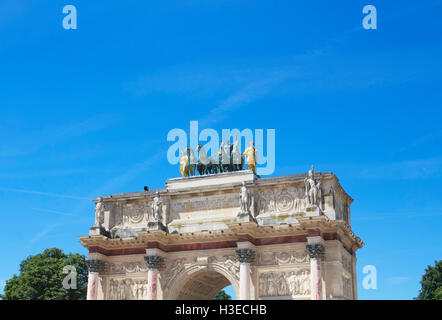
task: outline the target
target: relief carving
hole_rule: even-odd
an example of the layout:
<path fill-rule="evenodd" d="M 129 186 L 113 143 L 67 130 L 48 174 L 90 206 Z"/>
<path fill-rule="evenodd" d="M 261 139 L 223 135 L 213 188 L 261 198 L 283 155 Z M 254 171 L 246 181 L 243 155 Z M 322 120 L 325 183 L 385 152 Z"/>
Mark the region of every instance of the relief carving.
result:
<path fill-rule="evenodd" d="M 143 300 L 147 299 L 148 284 L 147 280 L 123 279 L 110 279 L 108 282 L 107 300 Z"/>
<path fill-rule="evenodd" d="M 179 274 L 184 273 L 196 266 L 202 267 L 200 261 L 198 261 L 198 257 L 191 257 L 189 258 L 179 258 L 169 261 L 167 261 L 166 266 L 167 266 L 164 272 L 164 277 L 161 277 L 162 284 L 167 288 L 170 286 Z M 225 255 L 221 257 L 215 257 L 213 256 L 207 257 L 207 263 L 203 267 L 212 268 L 215 266 L 219 269 L 223 269 L 238 281 L 239 281 L 239 261 L 236 255 Z"/>
<path fill-rule="evenodd" d="M 273 190 L 265 191 L 257 189 L 257 213 L 259 214 L 277 212 L 282 213 L 297 213 L 304 212 L 308 205 L 308 202 L 305 196 L 303 188 L 300 185 L 298 188 L 294 187 L 280 190 Z"/>
<path fill-rule="evenodd" d="M 111 274 L 109 275 L 118 274 L 126 274 L 130 273 L 147 272 L 148 270 L 147 266 L 145 262 L 124 262 L 120 264 L 108 263 L 106 263 L 104 274 Z"/>
<path fill-rule="evenodd" d="M 259 281 L 259 288 L 260 296 L 281 296 L 292 295 L 294 296 L 299 295 L 304 296 L 310 294 L 310 275 L 308 270 L 297 270 L 299 271 L 281 272 L 268 272 L 260 274 Z"/>
<path fill-rule="evenodd" d="M 302 264 L 309 263 L 309 256 L 306 251 L 300 252 L 293 251 L 291 252 L 263 252 L 258 255 L 258 265 L 273 265 L 294 264 Z"/>

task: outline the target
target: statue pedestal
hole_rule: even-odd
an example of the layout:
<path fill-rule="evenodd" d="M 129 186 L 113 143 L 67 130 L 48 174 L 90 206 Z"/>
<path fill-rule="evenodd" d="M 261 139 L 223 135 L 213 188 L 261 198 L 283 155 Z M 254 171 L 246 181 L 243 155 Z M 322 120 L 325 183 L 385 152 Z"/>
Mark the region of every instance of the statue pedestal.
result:
<path fill-rule="evenodd" d="M 147 229 L 148 231 L 159 230 L 167 232 L 167 228 L 160 222 L 158 221 L 154 221 L 156 222 L 148 222 Z"/>
<path fill-rule="evenodd" d="M 252 216 L 250 212 L 239 212 L 237 216 L 237 222 L 241 223 L 246 222 L 256 222 L 255 218 Z"/>
<path fill-rule="evenodd" d="M 306 217 L 317 216 L 323 215 L 322 214 L 322 212 L 320 208 L 316 205 L 310 205 L 305 209 L 306 215 Z"/>
<path fill-rule="evenodd" d="M 94 226 L 90 228 L 89 235 L 105 235 L 106 232 L 105 232 L 104 228 L 95 226 Z"/>

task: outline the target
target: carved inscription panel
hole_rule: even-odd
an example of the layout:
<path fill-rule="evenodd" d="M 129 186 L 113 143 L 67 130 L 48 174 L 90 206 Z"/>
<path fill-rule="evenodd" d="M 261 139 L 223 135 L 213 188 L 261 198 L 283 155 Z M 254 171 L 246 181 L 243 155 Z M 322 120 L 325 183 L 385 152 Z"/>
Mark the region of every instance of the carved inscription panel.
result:
<path fill-rule="evenodd" d="M 218 213 L 228 211 L 235 211 L 235 212 L 239 210 L 239 203 L 240 199 L 239 194 L 229 194 L 225 195 L 219 195 L 215 196 L 201 197 L 189 199 L 185 199 L 173 200 L 171 204 L 171 213 L 173 219 L 187 219 L 194 218 L 202 216 L 207 216 Z"/>

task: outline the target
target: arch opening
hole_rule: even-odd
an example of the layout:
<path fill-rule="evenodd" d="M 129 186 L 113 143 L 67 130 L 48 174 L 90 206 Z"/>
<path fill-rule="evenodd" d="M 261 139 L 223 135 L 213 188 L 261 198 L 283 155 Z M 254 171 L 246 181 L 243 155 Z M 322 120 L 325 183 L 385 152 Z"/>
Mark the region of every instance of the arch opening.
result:
<path fill-rule="evenodd" d="M 212 270 L 202 270 L 189 275 L 188 277 L 178 289 L 176 295 L 176 299 L 185 300 L 213 300 L 218 292 L 222 289 L 232 284 L 230 282 L 226 277 L 220 273 Z"/>

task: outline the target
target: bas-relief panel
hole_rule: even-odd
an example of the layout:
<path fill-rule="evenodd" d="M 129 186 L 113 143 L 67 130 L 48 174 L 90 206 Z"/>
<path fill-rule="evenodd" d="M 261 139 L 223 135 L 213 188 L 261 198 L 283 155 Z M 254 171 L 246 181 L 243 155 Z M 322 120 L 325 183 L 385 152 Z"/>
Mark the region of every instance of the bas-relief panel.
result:
<path fill-rule="evenodd" d="M 147 201 L 138 201 L 134 202 L 117 203 L 112 205 L 111 213 L 113 216 L 113 223 L 112 228 L 119 228 L 126 227 L 130 225 L 147 225 L 148 220 L 150 212 L 151 202 Z"/>
<path fill-rule="evenodd" d="M 108 209 L 112 217 L 110 220 L 110 229 L 113 235 L 119 230 L 141 228 L 145 228 L 152 217 L 152 200 L 137 200 L 135 201 L 130 201 L 118 202 L 111 204 L 107 204 Z M 162 207 L 163 219 L 167 219 L 168 214 L 167 210 L 169 205 L 167 196 L 161 199 L 162 203 Z"/>
<path fill-rule="evenodd" d="M 105 280 L 105 285 L 104 289 L 106 300 L 142 300 L 147 298 L 147 273 L 148 269 L 146 263 L 143 261 L 125 261 L 120 263 L 116 262 L 106 262 L 102 274 Z"/>
<path fill-rule="evenodd" d="M 143 300 L 147 299 L 148 283 L 147 279 L 125 278 L 109 278 L 107 282 L 106 299 L 109 300 Z"/>
<path fill-rule="evenodd" d="M 305 195 L 305 190 L 301 187 L 288 187 L 290 188 L 278 189 L 255 188 L 253 191 L 255 201 L 256 209 L 255 213 L 258 215 L 270 212 L 275 213 L 298 213 L 304 211 L 308 204 Z"/>
<path fill-rule="evenodd" d="M 259 296 L 263 297 L 282 296 L 290 295 L 295 296 L 303 296 L 310 295 L 310 272 L 308 268 L 294 271 L 276 271 L 259 273 Z"/>
<path fill-rule="evenodd" d="M 310 295 L 310 259 L 307 251 L 294 248 L 291 249 L 287 248 L 287 250 L 278 252 L 270 251 L 266 250 L 258 253 L 256 260 L 256 267 L 259 273 L 258 282 L 258 295 L 261 297 L 292 296 L 306 296 Z"/>

